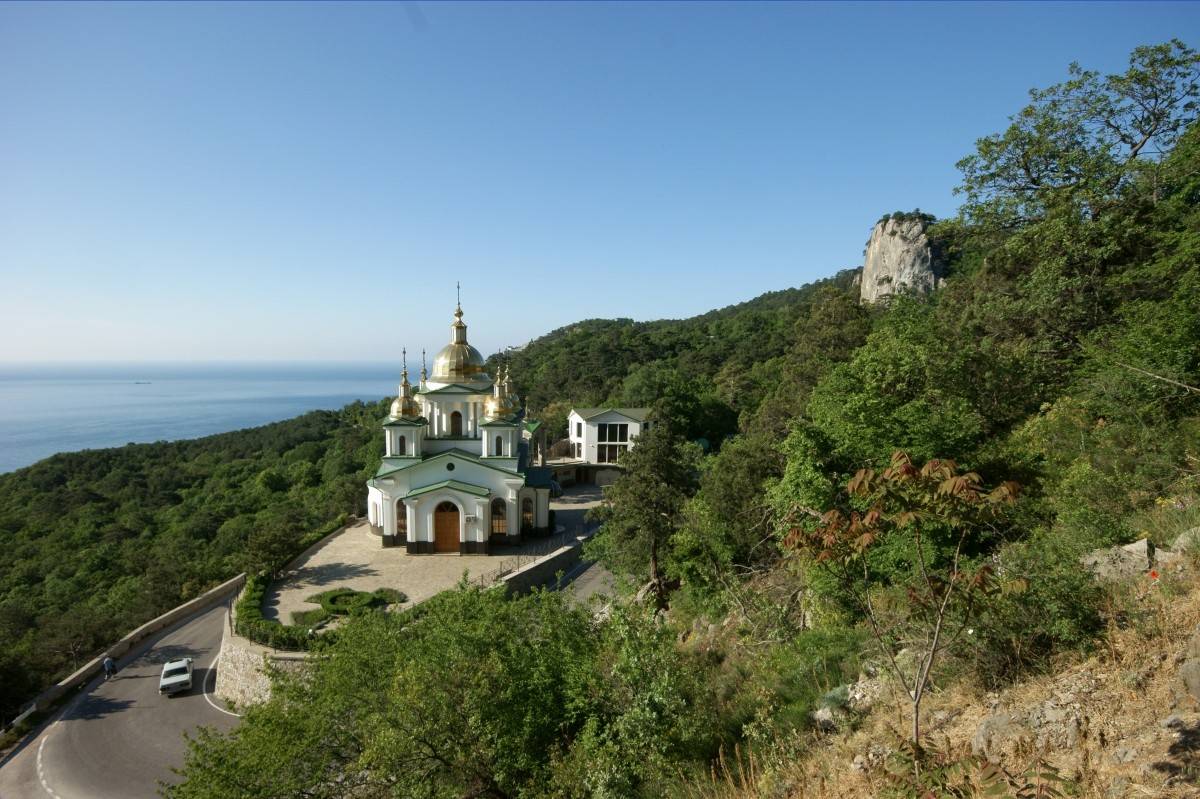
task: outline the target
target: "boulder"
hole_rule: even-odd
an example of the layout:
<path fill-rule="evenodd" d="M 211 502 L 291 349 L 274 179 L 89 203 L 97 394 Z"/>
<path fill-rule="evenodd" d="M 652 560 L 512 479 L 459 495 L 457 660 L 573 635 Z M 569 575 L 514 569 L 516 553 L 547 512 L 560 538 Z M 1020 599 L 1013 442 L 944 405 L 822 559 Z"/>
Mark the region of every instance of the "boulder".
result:
<path fill-rule="evenodd" d="M 1180 667 L 1178 671 L 1178 675 L 1187 694 L 1191 696 L 1193 700 L 1200 701 L 1200 659 L 1188 659 Z"/>
<path fill-rule="evenodd" d="M 811 718 L 816 728 L 823 732 L 835 732 L 839 726 L 833 710 L 828 707 L 822 707 L 811 713 Z"/>
<path fill-rule="evenodd" d="M 1175 538 L 1171 545 L 1171 549 L 1181 553 L 1189 551 L 1200 550 L 1200 526 L 1185 531 Z"/>
<path fill-rule="evenodd" d="M 1094 550 L 1081 558 L 1081 563 L 1099 579 L 1114 580 L 1129 578 L 1143 573 L 1157 566 L 1161 566 L 1177 560 L 1180 556 L 1177 552 L 1155 547 L 1153 543 L 1146 538 L 1130 544 Z"/>
<path fill-rule="evenodd" d="M 977 728 L 971 742 L 972 754 L 984 757 L 994 762 L 998 761 L 1003 753 L 1012 751 L 1027 744 L 1033 737 L 1029 729 L 1009 714 L 1005 713 L 994 713 L 983 720 Z"/>

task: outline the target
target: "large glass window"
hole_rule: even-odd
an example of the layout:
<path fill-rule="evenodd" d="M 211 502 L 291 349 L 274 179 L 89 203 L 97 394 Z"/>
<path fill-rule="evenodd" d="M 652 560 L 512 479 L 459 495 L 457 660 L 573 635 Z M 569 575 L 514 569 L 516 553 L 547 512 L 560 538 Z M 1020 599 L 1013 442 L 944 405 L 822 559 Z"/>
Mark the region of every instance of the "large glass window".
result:
<path fill-rule="evenodd" d="M 450 416 L 450 435 L 456 437 L 461 437 L 463 434 L 463 421 L 462 414 L 455 410 Z"/>
<path fill-rule="evenodd" d="M 406 437 L 403 435 L 399 435 L 397 442 L 397 447 L 396 454 L 400 456 L 406 455 Z"/>
<path fill-rule="evenodd" d="M 617 463 L 619 458 L 627 449 L 627 445 L 615 444 L 597 444 L 597 463 Z"/>
<path fill-rule="evenodd" d="M 628 423 L 608 423 L 598 425 L 598 442 L 604 442 L 615 443 L 628 441 Z"/>
<path fill-rule="evenodd" d="M 495 437 L 495 441 L 494 456 L 503 456 L 503 440 L 502 436 L 498 435 Z"/>
<path fill-rule="evenodd" d="M 583 438 L 582 426 L 582 422 L 577 422 L 576 427 L 576 438 Z"/>

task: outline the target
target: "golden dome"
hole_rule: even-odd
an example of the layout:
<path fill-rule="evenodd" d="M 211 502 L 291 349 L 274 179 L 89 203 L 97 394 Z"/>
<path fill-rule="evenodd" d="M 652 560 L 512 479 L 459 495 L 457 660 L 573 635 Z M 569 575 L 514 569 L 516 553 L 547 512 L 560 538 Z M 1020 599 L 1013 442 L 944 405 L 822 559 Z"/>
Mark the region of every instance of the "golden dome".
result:
<path fill-rule="evenodd" d="M 405 350 L 405 362 L 402 371 L 402 377 L 397 398 L 391 402 L 389 414 L 390 418 L 416 418 L 421 416 L 421 410 L 419 404 L 412 395 L 408 376 Z"/>
<path fill-rule="evenodd" d="M 415 418 L 421 416 L 421 411 L 419 405 L 415 399 L 411 397 L 399 396 L 391 402 L 389 414 L 390 418 Z"/>
<path fill-rule="evenodd" d="M 481 353 L 467 342 L 466 334 L 467 326 L 462 321 L 462 310 L 459 306 L 455 312 L 455 321 L 452 325 L 453 337 L 451 343 L 442 348 L 435 356 L 433 363 L 433 371 L 430 379 L 436 382 L 451 383 L 465 381 L 476 382 L 490 379 L 485 370 L 484 358 Z"/>
<path fill-rule="evenodd" d="M 485 417 L 490 420 L 512 416 L 521 410 L 520 398 L 512 391 L 510 378 L 507 368 L 501 367 L 497 374 L 497 378 L 493 388 L 493 395 L 485 401 Z"/>

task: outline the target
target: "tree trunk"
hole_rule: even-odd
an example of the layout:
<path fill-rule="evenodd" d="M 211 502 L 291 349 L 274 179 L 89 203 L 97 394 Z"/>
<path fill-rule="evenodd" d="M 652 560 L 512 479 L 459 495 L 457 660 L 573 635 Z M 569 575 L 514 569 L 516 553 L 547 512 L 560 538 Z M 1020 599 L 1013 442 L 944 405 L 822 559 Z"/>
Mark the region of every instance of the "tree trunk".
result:
<path fill-rule="evenodd" d="M 667 604 L 664 584 L 659 571 L 658 554 L 658 538 L 652 538 L 650 556 L 650 575 L 656 598 L 656 605 L 659 610 L 666 610 Z"/>

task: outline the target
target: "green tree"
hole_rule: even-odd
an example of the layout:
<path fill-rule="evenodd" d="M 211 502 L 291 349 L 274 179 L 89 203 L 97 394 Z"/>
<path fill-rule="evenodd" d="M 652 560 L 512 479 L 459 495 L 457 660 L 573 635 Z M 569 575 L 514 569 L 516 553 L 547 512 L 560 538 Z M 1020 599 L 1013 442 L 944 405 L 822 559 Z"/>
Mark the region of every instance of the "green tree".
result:
<path fill-rule="evenodd" d="M 641 609 L 617 610 L 611 623 L 596 626 L 587 610 L 570 607 L 561 593 L 541 592 L 511 600 L 502 592 L 462 587 L 442 594 L 405 614 L 377 613 L 351 618 L 333 643 L 302 675 L 279 675 L 269 702 L 249 709 L 243 722 L 226 736 L 203 731 L 191 742 L 180 782 L 164 790 L 171 799 L 213 799 L 230 796 L 283 797 L 494 797 L 662 795 L 644 786 L 671 780 L 682 762 L 707 755 L 711 726 L 703 715 L 708 708 L 700 664 L 677 653 L 670 631 Z"/>
<path fill-rule="evenodd" d="M 960 642 L 977 613 L 976 603 L 989 588 L 993 572 L 989 564 L 972 566 L 969 555 L 982 539 L 989 536 L 1002 508 L 1016 502 L 1017 486 L 1008 481 L 988 491 L 977 474 L 961 472 L 953 461 L 931 460 L 919 468 L 903 452 L 896 452 L 889 467 L 880 473 L 863 468 L 846 484 L 846 504 L 825 511 L 817 525 L 796 524 L 784 544 L 809 556 L 817 568 L 829 570 L 847 593 L 853 596 L 893 677 L 908 689 L 912 707 L 911 742 L 918 750 L 921 742 L 920 707 L 939 657 Z M 871 568 L 870 553 L 898 543 L 906 554 L 906 568 L 885 574 Z M 906 592 L 906 601 L 882 606 L 878 602 L 884 591 L 897 588 Z M 899 654 L 906 649 L 918 653 L 914 663 L 905 663 Z"/>
<path fill-rule="evenodd" d="M 605 491 L 605 503 L 593 512 L 602 523 L 601 531 L 593 541 L 591 551 L 617 572 L 650 580 L 660 607 L 666 608 L 667 594 L 662 563 L 681 521 L 681 514 L 686 500 L 694 493 L 697 482 L 697 454 L 674 430 L 670 422 L 656 419 L 655 423 L 622 458 L 623 474 Z"/>
<path fill-rule="evenodd" d="M 1170 151 L 1184 130 L 1196 120 L 1200 93 L 1200 55 L 1177 39 L 1167 43 L 1134 49 L 1127 72 L 1103 76 L 1071 63 L 1069 80 L 1042 90 L 1030 90 L 1031 103 L 1019 112 L 1005 132 L 978 139 L 976 153 L 961 160 L 966 216 L 979 224 L 1009 229 L 1041 218 L 1063 202 L 1095 218 L 1127 188 L 1144 169 L 1152 170 L 1161 155 Z"/>

